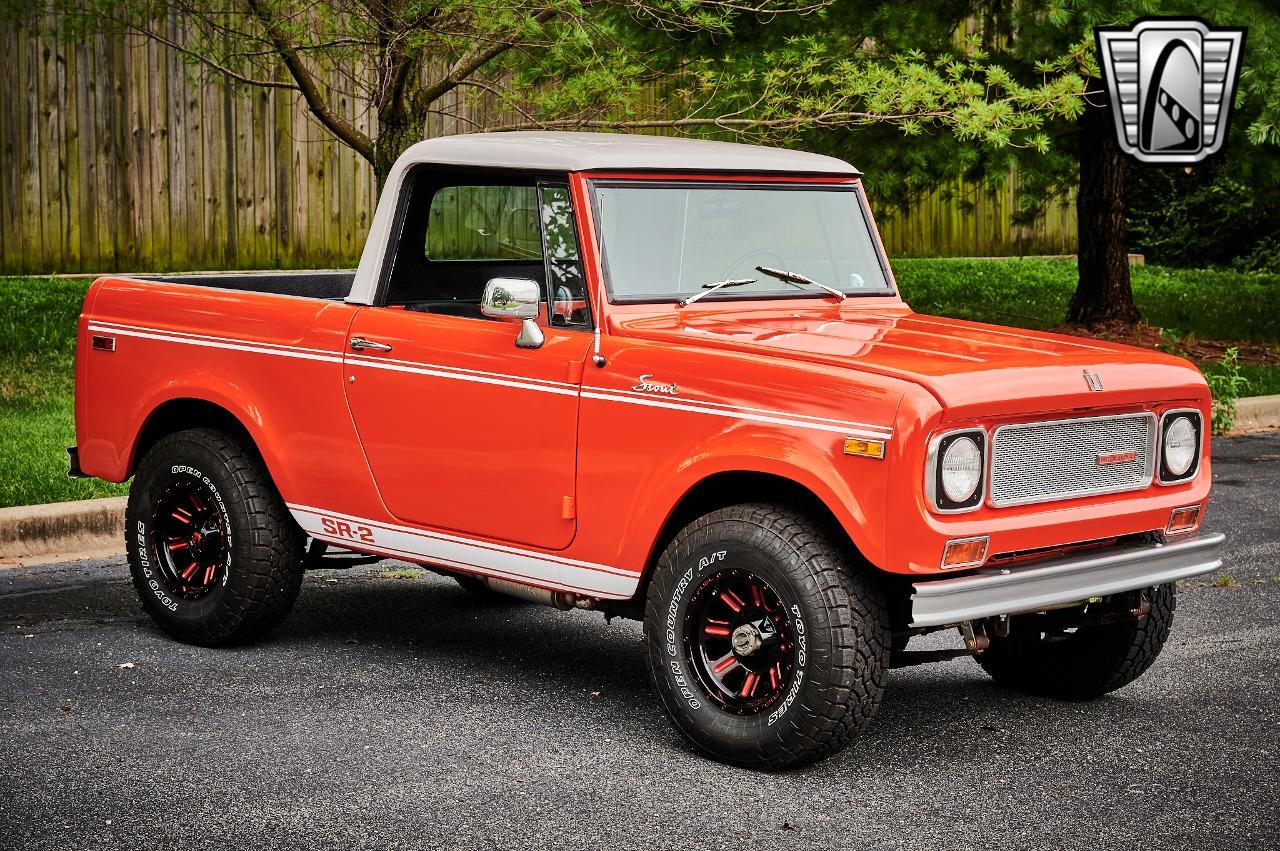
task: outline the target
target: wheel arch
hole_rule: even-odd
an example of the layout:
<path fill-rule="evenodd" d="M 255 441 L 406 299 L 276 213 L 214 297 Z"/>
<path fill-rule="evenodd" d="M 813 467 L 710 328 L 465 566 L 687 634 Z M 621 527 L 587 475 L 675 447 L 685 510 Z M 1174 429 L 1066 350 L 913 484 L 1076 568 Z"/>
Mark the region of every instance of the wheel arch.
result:
<path fill-rule="evenodd" d="M 167 398 L 152 407 L 136 430 L 136 435 L 129 455 L 126 477 L 134 475 L 143 457 L 158 442 L 165 437 L 180 431 L 197 428 L 212 428 L 229 435 L 255 456 L 262 464 L 271 483 L 279 492 L 281 483 L 277 474 L 277 466 L 263 449 L 264 441 L 251 419 L 238 414 L 225 404 L 200 396 L 182 395 Z"/>
<path fill-rule="evenodd" d="M 868 531 L 858 523 L 859 512 L 850 512 L 848 508 L 836 501 L 836 495 L 819 483 L 801 481 L 803 477 L 789 471 L 769 471 L 742 466 L 707 473 L 689 485 L 672 505 L 652 541 L 635 598 L 642 604 L 658 560 L 672 539 L 686 526 L 698 517 L 719 509 L 739 504 L 761 502 L 785 505 L 813 518 L 859 561 L 874 567 L 864 547 L 850 530 L 852 524 L 864 539 Z"/>
<path fill-rule="evenodd" d="M 205 399 L 193 397 L 175 397 L 162 402 L 150 411 L 137 432 L 128 462 L 128 474 L 135 473 L 141 460 L 153 446 L 165 437 L 177 432 L 193 428 L 215 428 L 236 438 L 258 453 L 257 443 L 249 429 L 227 408 Z"/>

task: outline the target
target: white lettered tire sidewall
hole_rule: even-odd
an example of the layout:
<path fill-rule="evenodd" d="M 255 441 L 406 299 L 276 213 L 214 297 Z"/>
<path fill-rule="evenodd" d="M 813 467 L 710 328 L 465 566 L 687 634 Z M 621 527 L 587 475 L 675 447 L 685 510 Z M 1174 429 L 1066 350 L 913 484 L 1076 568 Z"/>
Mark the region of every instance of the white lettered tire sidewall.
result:
<path fill-rule="evenodd" d="M 131 489 L 126 518 L 128 553 L 135 585 L 145 607 L 153 617 L 171 620 L 178 624 L 185 622 L 200 623 L 221 606 L 229 584 L 235 578 L 236 547 L 241 536 L 237 535 L 237 518 L 225 494 L 233 483 L 218 480 L 227 477 L 216 460 L 203 459 L 199 462 L 170 463 L 140 475 Z M 212 494 L 230 529 L 221 581 L 205 595 L 197 599 L 184 599 L 171 593 L 164 582 L 159 566 L 161 557 L 156 549 L 152 526 L 155 521 L 155 503 L 170 485 L 183 476 L 195 478 Z"/>
<path fill-rule="evenodd" d="M 748 516 L 724 516 L 733 512 L 745 515 L 771 506 L 742 506 L 715 513 L 692 524 L 673 541 L 659 561 L 649 592 L 645 624 L 650 669 L 661 701 L 675 725 L 696 745 L 720 759 L 750 767 L 775 768 L 802 764 L 821 758 L 844 744 L 842 740 L 829 749 L 819 739 L 832 710 L 832 694 L 850 691 L 846 654 L 835 641 L 848 626 L 823 594 L 809 554 L 797 551 L 782 536 L 770 534 Z M 712 702 L 699 681 L 684 644 L 684 618 L 697 588 L 707 577 L 724 568 L 747 569 L 774 588 L 790 618 L 796 638 L 795 667 L 781 697 L 760 713 L 746 716 L 733 713 Z M 839 725 L 832 722 L 834 737 L 842 736 Z"/>
<path fill-rule="evenodd" d="M 174 433 L 158 441 L 140 462 L 131 487 L 126 514 L 126 546 L 132 577 L 145 610 L 162 629 L 181 641 L 208 646 L 223 646 L 256 640 L 278 625 L 287 615 L 297 597 L 302 582 L 305 535 L 292 518 L 263 463 L 251 444 L 218 429 L 200 428 Z M 155 507 L 167 488 L 180 477 L 195 477 L 213 498 L 226 521 L 227 544 L 221 582 L 197 599 L 176 598 L 163 582 L 151 529 Z"/>

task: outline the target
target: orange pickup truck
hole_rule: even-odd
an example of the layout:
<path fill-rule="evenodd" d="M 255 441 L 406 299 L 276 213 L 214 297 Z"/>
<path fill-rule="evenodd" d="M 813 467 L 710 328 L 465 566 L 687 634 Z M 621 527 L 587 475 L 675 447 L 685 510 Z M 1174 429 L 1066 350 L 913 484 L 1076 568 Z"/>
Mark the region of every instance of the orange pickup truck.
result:
<path fill-rule="evenodd" d="M 899 296 L 856 169 L 843 161 L 807 153 L 717 142 L 602 134 L 506 133 L 437 138 L 411 146 L 391 171 L 356 272 L 99 279 L 89 288 L 79 324 L 72 473 L 121 482 L 133 477 L 125 530 L 133 579 L 147 612 L 177 640 L 215 646 L 257 639 L 287 616 L 305 570 L 338 549 L 405 560 L 454 577 L 465 589 L 642 619 L 655 690 L 673 722 L 696 746 L 725 761 L 766 770 L 799 765 L 830 755 L 853 739 L 877 711 L 888 668 L 968 652 L 1001 685 L 1078 701 L 1128 684 L 1152 663 L 1170 632 L 1177 580 L 1217 569 L 1223 536 L 1199 532 L 1210 489 L 1209 392 L 1198 370 L 1176 357 L 1105 343 L 915 314 Z M 965 651 L 907 651 L 910 637 L 958 628 Z"/>

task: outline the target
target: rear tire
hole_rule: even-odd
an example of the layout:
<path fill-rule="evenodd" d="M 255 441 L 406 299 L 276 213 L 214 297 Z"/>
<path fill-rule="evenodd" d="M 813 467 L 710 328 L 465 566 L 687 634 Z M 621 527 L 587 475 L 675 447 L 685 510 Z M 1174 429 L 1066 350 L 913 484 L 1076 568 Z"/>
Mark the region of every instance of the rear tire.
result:
<path fill-rule="evenodd" d="M 305 537 L 289 513 L 258 456 L 225 433 L 211 429 L 194 429 L 171 434 L 157 442 L 141 460 L 131 488 L 126 513 L 126 547 L 133 580 L 145 610 L 166 633 L 183 642 L 207 646 L 222 646 L 254 641 L 282 622 L 298 595 L 304 567 Z"/>
<path fill-rule="evenodd" d="M 854 565 L 848 545 L 841 546 L 816 523 L 786 507 L 748 503 L 712 512 L 683 529 L 663 552 L 650 583 L 644 624 L 650 671 L 662 705 L 676 727 L 697 747 L 724 762 L 762 770 L 788 769 L 824 759 L 849 744 L 876 713 L 883 692 L 891 638 L 887 606 L 877 585 Z"/>
<path fill-rule="evenodd" d="M 990 647 L 975 657 L 997 684 L 1030 695 L 1077 701 L 1090 700 L 1125 686 L 1141 676 L 1155 661 L 1169 635 L 1176 607 L 1176 587 L 1171 583 L 1145 589 L 1151 608 L 1143 617 L 1112 624 L 1080 627 L 1073 633 L 1046 636 L 1039 632 L 1019 634 L 1016 630 L 1005 638 L 991 638 Z"/>

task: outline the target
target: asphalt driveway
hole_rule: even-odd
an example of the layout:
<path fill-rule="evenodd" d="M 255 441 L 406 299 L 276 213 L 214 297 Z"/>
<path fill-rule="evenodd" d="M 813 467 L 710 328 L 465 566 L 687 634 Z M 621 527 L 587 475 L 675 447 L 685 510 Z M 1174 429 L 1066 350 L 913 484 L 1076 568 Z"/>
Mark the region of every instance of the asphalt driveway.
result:
<path fill-rule="evenodd" d="M 429 575 L 406 579 L 396 563 L 309 574 L 292 616 L 267 644 L 225 651 L 186 647 L 164 638 L 140 611 L 122 559 L 0 570 L 0 848 L 309 848 L 389 847 L 740 848 L 886 847 L 1131 848 L 1277 847 L 1280 838 L 1280 434 L 1218 441 L 1210 528 L 1228 532 L 1230 587 L 1203 582 L 1183 588 L 1171 643 L 1146 677 L 1111 696 L 1089 704 L 1061 704 L 1001 692 L 970 659 L 894 671 L 881 712 L 866 737 L 838 757 L 805 771 L 772 776 L 721 766 L 692 753 L 665 721 L 649 691 L 638 624 L 530 605 L 477 605 L 449 581 Z M 920 647 L 959 644 L 950 633 Z"/>

